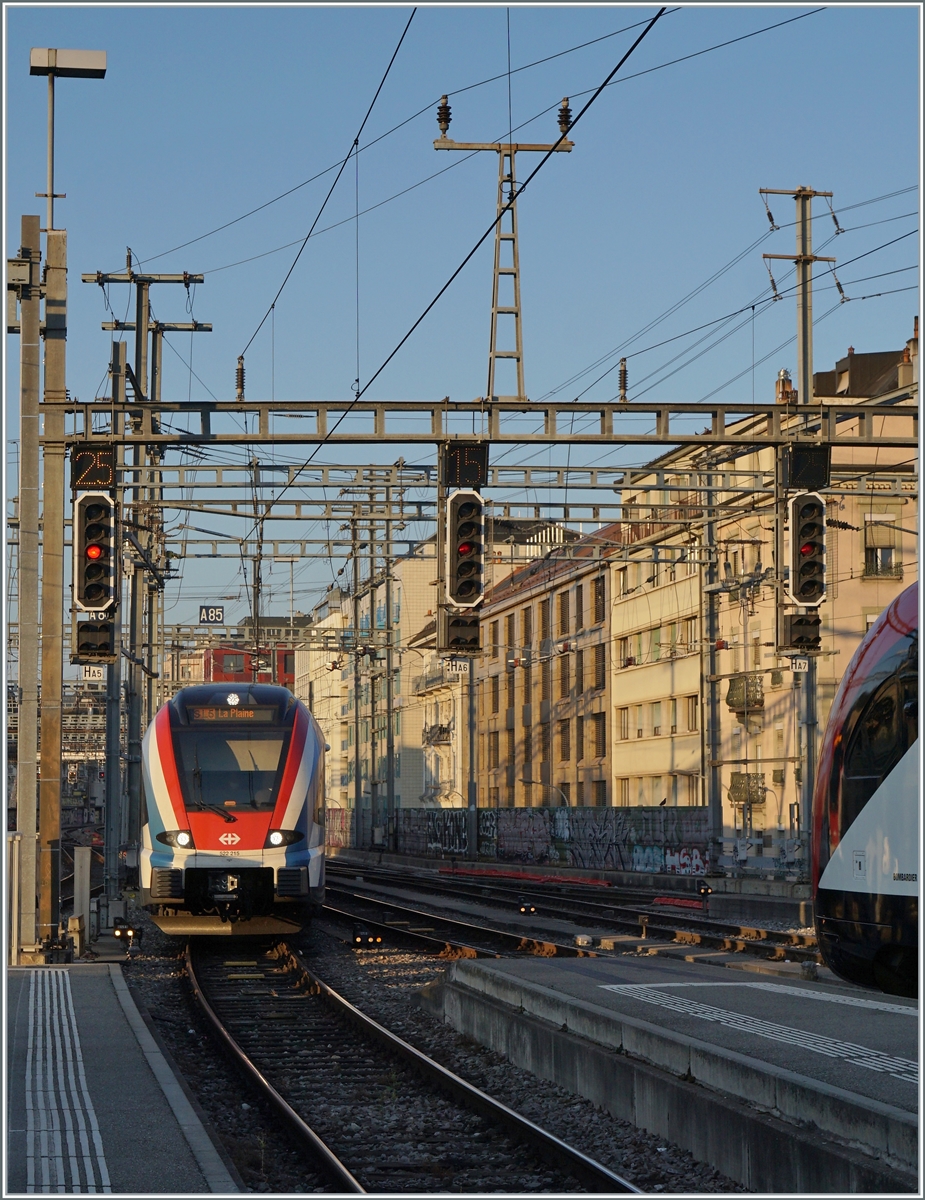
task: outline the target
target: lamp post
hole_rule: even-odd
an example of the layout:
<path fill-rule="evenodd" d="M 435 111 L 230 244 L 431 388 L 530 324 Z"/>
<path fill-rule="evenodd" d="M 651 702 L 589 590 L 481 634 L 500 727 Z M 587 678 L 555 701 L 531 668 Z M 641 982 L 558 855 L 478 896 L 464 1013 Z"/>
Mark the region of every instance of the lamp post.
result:
<path fill-rule="evenodd" d="M 55 77 L 104 78 L 106 70 L 106 52 L 33 47 L 30 52 L 30 75 L 48 75 L 48 119 L 47 192 L 36 194 L 47 199 L 45 278 L 44 432 L 47 444 L 44 455 L 41 631 L 37 623 L 39 457 L 38 336 L 37 312 L 23 313 L 21 352 L 25 369 L 21 394 L 21 541 L 28 554 L 20 570 L 19 595 L 21 662 L 30 676 L 27 721 L 34 723 L 38 651 L 41 644 L 41 762 L 37 824 L 35 820 L 35 778 L 25 780 L 20 831 L 31 835 L 38 824 L 38 863 L 33 862 L 31 850 L 24 861 L 21 933 L 23 945 L 58 935 L 58 885 L 60 842 L 61 744 L 61 701 L 63 668 L 64 444 L 65 428 L 62 402 L 66 397 L 66 232 L 54 229 L 54 135 Z M 31 301 L 38 299 L 38 218 L 24 218 L 24 226 L 31 222 L 28 250 L 31 266 Z M 34 895 L 39 894 L 37 939 L 34 922 L 28 917 Z M 36 758 L 30 747 L 25 766 Z M 22 620 L 23 611 L 34 615 L 32 620 Z"/>
<path fill-rule="evenodd" d="M 554 790 L 562 797 L 562 806 L 569 807 L 570 803 L 568 798 L 562 790 L 556 785 L 548 783 L 540 783 L 540 786 Z M 521 779 L 521 784 L 528 784 L 532 786 L 537 781 L 526 779 Z"/>

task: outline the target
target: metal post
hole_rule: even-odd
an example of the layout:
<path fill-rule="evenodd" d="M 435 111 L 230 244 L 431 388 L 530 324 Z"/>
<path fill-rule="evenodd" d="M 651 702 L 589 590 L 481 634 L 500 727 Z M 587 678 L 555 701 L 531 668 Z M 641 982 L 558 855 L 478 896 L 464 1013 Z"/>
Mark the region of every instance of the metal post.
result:
<path fill-rule="evenodd" d="M 494 264 L 487 397 L 490 401 L 495 398 L 497 360 L 515 358 L 517 398 L 521 400 L 525 396 L 524 381 L 517 221 L 515 163 L 515 145 L 498 145 L 499 168 L 497 200 L 497 222 L 495 230 Z M 515 350 L 498 350 L 498 315 L 513 315 L 515 330 Z M 510 277 L 513 285 L 513 305 L 500 304 L 500 276 Z M 501 266 L 502 243 L 510 243 L 512 254 L 511 266 Z M 502 232 L 506 204 L 510 219 L 510 232 Z M 505 197 L 505 184 L 509 193 Z"/>
<path fill-rule="evenodd" d="M 357 848 L 361 848 L 362 840 L 362 794 L 360 732 L 360 705 L 361 685 L 359 631 L 360 614 L 359 583 L 359 553 L 358 522 L 354 517 L 351 522 L 353 569 L 353 631 L 354 687 L 354 780 L 355 841 Z"/>
<path fill-rule="evenodd" d="M 20 399 L 19 573 L 17 603 L 19 631 L 17 769 L 17 829 L 22 836 L 20 885 L 17 890 L 19 908 L 18 945 L 32 947 L 36 940 L 37 735 L 38 723 L 39 631 L 34 616 L 39 610 L 39 476 L 40 292 L 39 281 L 40 241 L 39 216 L 23 216 L 21 257 L 30 259 L 30 284 L 21 292 Z"/>
<path fill-rule="evenodd" d="M 48 74 L 48 105 L 47 140 L 47 231 L 54 230 L 54 142 L 55 120 L 55 80 L 54 63 Z M 52 50 L 50 54 L 56 55 L 56 51 Z"/>
<path fill-rule="evenodd" d="M 62 230 L 46 233 L 46 263 L 43 496 L 41 647 L 42 652 L 39 812 L 39 938 L 58 936 L 59 908 L 61 759 L 61 711 L 63 660 L 63 598 L 65 431 L 64 404 L 66 397 L 67 232 Z"/>
<path fill-rule="evenodd" d="M 19 832 L 7 833 L 9 890 L 8 897 L 8 911 L 10 915 L 9 936 L 9 966 L 18 966 L 20 961 L 21 944 L 20 929 L 20 920 L 22 909 L 22 867 L 23 835 Z M 34 927 L 34 912 L 31 920 Z"/>
<path fill-rule="evenodd" d="M 710 813 L 710 847 L 711 869 L 719 873 L 724 831 L 722 793 L 721 754 L 722 750 L 717 650 L 716 645 L 719 634 L 716 585 L 718 581 L 718 566 L 716 545 L 714 476 L 711 471 L 706 477 L 706 502 L 707 518 L 704 528 L 704 543 L 706 561 L 702 569 L 706 576 L 705 598 L 706 606 L 704 637 L 706 644 L 706 706 L 703 715 L 707 733 L 708 767 L 708 783 L 707 796 Z"/>
<path fill-rule="evenodd" d="M 476 772 L 476 743 L 477 733 L 475 679 L 475 656 L 469 656 L 468 691 L 468 767 L 467 800 L 468 813 L 467 824 L 467 857 L 474 860 L 478 857 L 477 834 L 477 822 L 478 788 Z"/>
<path fill-rule="evenodd" d="M 83 917 L 85 931 L 89 931 L 90 917 L 90 875 L 92 848 L 88 846 L 79 846 L 74 848 L 74 894 L 73 917 Z"/>
<path fill-rule="evenodd" d="M 117 660 L 107 666 L 106 711 L 106 744 L 104 806 L 104 894 L 113 899 L 119 892 L 118 858 L 122 824 L 121 803 L 122 792 L 121 771 L 121 690 L 122 686 L 121 663 L 121 610 L 123 583 L 120 555 L 116 585 L 117 590 L 114 626 L 114 652 Z M 114 342 L 111 373 L 113 401 L 116 406 L 124 403 L 125 383 L 126 345 L 124 341 Z M 117 496 L 117 511 L 121 514 L 123 510 L 123 488 L 119 482 Z M 117 451 L 121 460 L 124 452 L 120 446 Z M 114 422 L 122 419 L 120 415 L 113 418 Z M 116 413 L 121 413 L 121 409 L 116 407 Z M 121 480 L 121 471 L 116 476 Z"/>
<path fill-rule="evenodd" d="M 144 599 L 146 586 L 144 565 L 136 560 L 129 580 L 129 617 L 128 626 L 130 662 L 127 674 L 128 693 L 127 780 L 128 809 L 127 816 L 127 842 L 137 848 L 140 841 L 141 750 L 144 683 L 141 665 L 144 646 Z M 147 399 L 148 380 L 149 282 L 140 279 L 136 284 L 136 309 L 134 359 L 134 373 L 136 389 L 136 400 Z M 146 461 L 144 445 L 136 443 L 133 447 L 133 464 L 135 471 L 131 512 L 137 535 L 144 524 L 144 502 L 146 491 L 141 485 Z"/>
<path fill-rule="evenodd" d="M 392 511 L 392 488 L 387 486 L 385 493 L 386 497 L 385 546 L 385 613 L 386 635 L 386 702 L 387 724 L 386 745 L 387 767 L 387 794 L 386 841 L 390 850 L 397 850 L 397 817 L 395 799 L 395 745 L 394 728 L 395 722 L 394 699 L 394 648 L 392 602 L 392 523 L 390 518 Z"/>

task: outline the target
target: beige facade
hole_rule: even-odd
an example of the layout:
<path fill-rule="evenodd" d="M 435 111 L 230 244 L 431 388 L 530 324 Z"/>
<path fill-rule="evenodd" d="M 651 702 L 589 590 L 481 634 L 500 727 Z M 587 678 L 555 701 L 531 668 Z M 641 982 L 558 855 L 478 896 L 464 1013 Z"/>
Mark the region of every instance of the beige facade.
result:
<path fill-rule="evenodd" d="M 623 520 L 579 541 L 562 555 L 513 573 L 493 589 L 482 612 L 483 652 L 478 665 L 479 803 L 493 805 L 698 805 L 707 803 L 708 745 L 704 723 L 708 662 L 706 642 L 705 456 L 687 449 L 670 453 L 638 473 L 622 494 Z M 793 862 L 797 844 L 806 729 L 801 720 L 802 675 L 790 656 L 777 654 L 775 560 L 774 450 L 756 448 L 714 466 L 715 539 L 719 552 L 717 683 L 720 689 L 719 737 L 725 847 L 730 856 L 772 869 Z M 821 606 L 821 655 L 817 658 L 818 740 L 842 675 L 866 630 L 897 594 L 917 577 L 917 477 L 914 458 L 901 450 L 837 448 L 832 459 L 838 480 L 827 492 L 827 598 Z M 915 336 L 902 354 L 850 355 L 833 371 L 815 377 L 817 391 L 837 382 L 836 400 L 915 402 L 918 388 L 918 344 Z M 782 531 L 783 560 L 787 562 L 788 533 Z"/>

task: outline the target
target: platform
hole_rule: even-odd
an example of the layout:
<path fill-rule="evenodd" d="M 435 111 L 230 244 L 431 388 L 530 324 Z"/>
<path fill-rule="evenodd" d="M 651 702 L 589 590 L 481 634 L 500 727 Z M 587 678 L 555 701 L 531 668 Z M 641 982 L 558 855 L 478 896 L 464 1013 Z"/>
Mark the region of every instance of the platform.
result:
<path fill-rule="evenodd" d="M 7 974 L 8 1141 L 4 1195 L 44 1192 L 149 1194 L 237 1193 L 239 1188 L 136 1007 L 116 962 L 11 969 Z"/>
<path fill-rule="evenodd" d="M 596 1101 L 614 1114 L 676 1141 L 740 1182 L 761 1191 L 912 1191 L 918 1166 L 918 1004 L 847 985 L 760 976 L 656 956 L 614 958 L 461 960 L 448 966 L 442 991 L 424 1002 L 459 1031 L 505 1054 L 518 1064 Z"/>

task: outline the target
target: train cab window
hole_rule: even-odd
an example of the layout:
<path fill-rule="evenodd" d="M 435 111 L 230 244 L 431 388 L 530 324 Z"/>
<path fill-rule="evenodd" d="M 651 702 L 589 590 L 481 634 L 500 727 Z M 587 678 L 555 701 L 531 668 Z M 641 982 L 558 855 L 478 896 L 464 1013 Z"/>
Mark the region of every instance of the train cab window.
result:
<path fill-rule="evenodd" d="M 286 736 L 279 730 L 206 729 L 192 728 L 178 732 L 179 751 L 177 765 L 188 806 L 192 808 L 211 808 L 232 813 L 244 809 L 267 809 L 275 803 L 281 765 L 285 755 Z"/>

